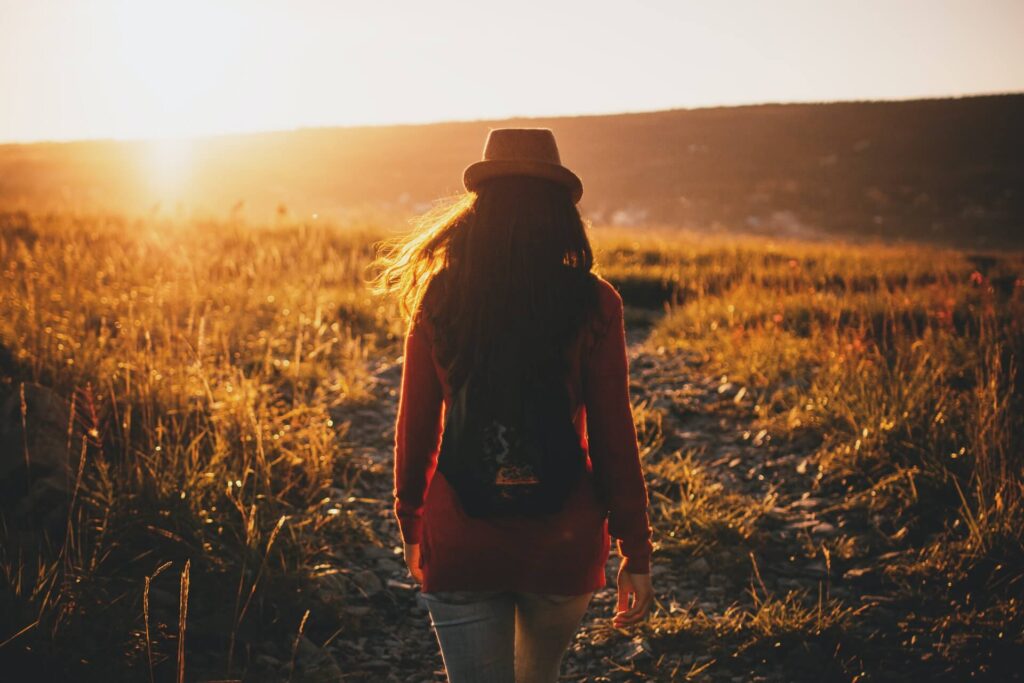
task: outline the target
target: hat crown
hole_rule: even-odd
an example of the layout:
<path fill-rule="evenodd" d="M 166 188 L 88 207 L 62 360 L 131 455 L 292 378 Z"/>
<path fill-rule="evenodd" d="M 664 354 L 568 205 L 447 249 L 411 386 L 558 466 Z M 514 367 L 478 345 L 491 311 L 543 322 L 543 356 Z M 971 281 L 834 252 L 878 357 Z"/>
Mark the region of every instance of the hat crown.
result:
<path fill-rule="evenodd" d="M 582 181 L 573 171 L 563 166 L 553 132 L 547 128 L 499 128 L 489 130 L 484 147 L 482 159 L 471 164 L 463 170 L 463 183 L 467 190 L 476 191 L 480 185 L 489 179 L 501 176 L 531 176 L 553 181 L 569 189 L 573 203 L 579 203 L 583 190 Z"/>
<path fill-rule="evenodd" d="M 483 157 L 484 161 L 537 161 L 554 164 L 562 164 L 553 131 L 547 128 L 501 128 L 490 130 L 484 146 Z"/>

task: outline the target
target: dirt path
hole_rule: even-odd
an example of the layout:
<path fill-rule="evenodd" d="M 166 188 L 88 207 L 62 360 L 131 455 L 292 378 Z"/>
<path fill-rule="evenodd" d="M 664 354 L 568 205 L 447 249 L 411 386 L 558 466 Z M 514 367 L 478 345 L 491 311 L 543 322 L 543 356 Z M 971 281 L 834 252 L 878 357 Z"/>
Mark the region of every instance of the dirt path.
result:
<path fill-rule="evenodd" d="M 664 616 L 699 611 L 711 617 L 721 616 L 730 606 L 751 601 L 751 579 L 756 561 L 762 591 L 784 593 L 793 589 L 826 590 L 833 596 L 847 596 L 847 588 L 830 585 L 828 561 L 813 549 L 836 532 L 835 522 L 821 513 L 826 502 L 808 496 L 814 474 L 799 446 L 777 447 L 766 434 L 753 430 L 745 392 L 720 378 L 704 377 L 684 354 L 665 354 L 648 347 L 643 326 L 629 330 L 632 398 L 661 416 L 662 445 L 647 456 L 650 463 L 689 451 L 722 490 L 766 502 L 753 561 L 748 541 L 722 542 L 706 556 L 692 557 L 657 552 L 652 570 L 657 594 L 656 612 Z M 392 432 L 401 367 L 394 359 L 376 368 L 378 406 L 337 416 L 352 422 L 345 440 L 354 446 L 356 465 L 362 469 L 362 481 L 353 494 L 365 517 L 371 519 L 383 546 L 361 548 L 349 575 L 361 594 L 350 595 L 343 611 L 356 625 L 321 649 L 309 645 L 302 671 L 308 680 L 326 680 L 340 673 L 345 680 L 428 681 L 444 680 L 439 654 L 425 611 L 419 606 L 400 557 L 397 527 L 391 512 Z M 687 646 L 661 647 L 637 631 L 615 631 L 607 625 L 614 603 L 614 573 L 618 560 L 613 556 L 608 565 L 609 586 L 598 593 L 563 667 L 564 680 L 583 681 L 664 680 L 713 680 L 718 681 L 785 680 L 793 662 L 756 661 L 740 656 L 723 661 L 698 640 Z M 661 494 L 662 482 L 651 481 L 652 497 Z M 810 661 L 831 653 L 810 653 Z"/>

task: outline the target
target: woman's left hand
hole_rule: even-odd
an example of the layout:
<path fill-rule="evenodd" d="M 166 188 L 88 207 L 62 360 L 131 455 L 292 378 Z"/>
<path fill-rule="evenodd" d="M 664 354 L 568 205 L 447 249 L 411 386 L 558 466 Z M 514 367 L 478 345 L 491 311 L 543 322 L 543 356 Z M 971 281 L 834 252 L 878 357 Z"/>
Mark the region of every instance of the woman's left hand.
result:
<path fill-rule="evenodd" d="M 613 626 L 621 628 L 638 623 L 645 619 L 654 599 L 654 595 L 650 573 L 642 574 L 629 572 L 625 569 L 627 560 L 623 559 L 617 575 L 617 604 L 616 611 L 613 617 Z"/>
<path fill-rule="evenodd" d="M 404 557 L 410 574 L 417 583 L 423 584 L 423 575 L 420 566 L 420 544 L 404 544 Z"/>

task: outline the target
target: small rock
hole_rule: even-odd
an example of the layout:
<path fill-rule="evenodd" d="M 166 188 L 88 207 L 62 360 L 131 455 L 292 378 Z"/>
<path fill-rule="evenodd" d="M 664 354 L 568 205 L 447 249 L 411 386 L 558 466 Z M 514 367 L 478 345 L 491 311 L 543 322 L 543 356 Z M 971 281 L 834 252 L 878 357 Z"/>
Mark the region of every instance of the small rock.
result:
<path fill-rule="evenodd" d="M 275 658 L 267 654 L 257 654 L 254 659 L 254 663 L 259 667 L 266 669 L 277 669 L 282 666 L 282 662 Z"/>
<path fill-rule="evenodd" d="M 701 556 L 691 561 L 687 566 L 687 572 L 697 576 L 705 576 L 710 574 L 711 569 L 707 560 Z"/>
<path fill-rule="evenodd" d="M 296 656 L 302 658 L 308 658 L 317 657 L 322 653 L 321 649 L 314 644 L 307 636 L 302 635 L 298 642 L 296 650 Z"/>
<path fill-rule="evenodd" d="M 314 595 L 322 602 L 329 605 L 338 603 L 344 599 L 348 592 L 350 587 L 350 579 L 340 571 L 333 571 L 316 577 L 314 580 Z"/>
<path fill-rule="evenodd" d="M 380 571 L 393 574 L 398 573 L 403 571 L 403 566 L 394 560 L 387 558 L 377 559 L 377 567 Z"/>
<path fill-rule="evenodd" d="M 821 522 L 813 527 L 811 530 L 811 534 L 826 536 L 834 536 L 837 532 L 836 528 L 831 524 L 826 522 Z"/>
<path fill-rule="evenodd" d="M 363 549 L 364 554 L 368 557 L 376 559 L 394 559 L 394 552 L 390 549 L 367 544 Z"/>
<path fill-rule="evenodd" d="M 296 654 L 298 666 L 302 672 L 300 680 L 306 683 L 326 683 L 339 680 L 343 677 L 342 671 L 330 653 L 318 647 L 304 635 L 299 642 Z"/>
<path fill-rule="evenodd" d="M 0 402 L 0 487 L 10 491 L 2 502 L 20 519 L 35 519 L 36 523 L 57 528 L 66 517 L 61 504 L 68 499 L 74 481 L 83 442 L 80 428 L 73 426 L 74 434 L 68 435 L 70 409 L 69 404 L 51 389 L 34 383 L 20 385 Z M 90 444 L 100 437 L 97 432 L 89 432 Z"/>
<path fill-rule="evenodd" d="M 368 614 L 372 609 L 368 606 L 364 605 L 350 605 L 343 608 L 343 612 L 355 616 L 364 616 Z"/>
<path fill-rule="evenodd" d="M 784 528 L 791 530 L 800 530 L 809 529 L 818 526 L 821 522 L 815 519 L 806 519 L 787 524 Z"/>
<path fill-rule="evenodd" d="M 822 575 L 826 574 L 827 570 L 826 564 L 820 560 L 814 560 L 809 562 L 803 566 L 803 570 L 813 575 Z"/>
<path fill-rule="evenodd" d="M 352 580 L 360 590 L 368 597 L 370 597 L 380 592 L 384 587 L 379 577 L 372 571 L 367 569 L 360 571 L 353 575 Z"/>
<path fill-rule="evenodd" d="M 731 585 L 731 582 L 728 577 L 722 574 L 711 574 L 709 577 L 709 582 L 710 586 L 720 588 L 725 588 Z"/>

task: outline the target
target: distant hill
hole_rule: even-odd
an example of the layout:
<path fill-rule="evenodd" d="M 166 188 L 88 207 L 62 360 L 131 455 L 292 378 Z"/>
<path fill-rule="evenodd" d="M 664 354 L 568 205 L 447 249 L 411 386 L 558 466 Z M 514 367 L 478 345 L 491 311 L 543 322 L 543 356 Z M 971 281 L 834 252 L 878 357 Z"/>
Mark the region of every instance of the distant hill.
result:
<path fill-rule="evenodd" d="M 421 210 L 431 199 L 461 190 L 461 169 L 479 157 L 488 127 L 545 126 L 555 129 L 564 161 L 580 173 L 586 187 L 581 207 L 594 221 L 624 224 L 666 223 L 701 228 L 806 235 L 876 236 L 982 246 L 1024 245 L 1024 94 L 934 100 L 760 105 L 598 116 L 496 120 L 418 125 L 319 129 L 202 139 L 194 142 L 189 156 L 140 142 L 82 142 L 0 146 L 0 206 L 73 205 L 147 210 L 159 201 L 163 207 L 185 204 L 223 212 L 243 205 L 249 212 L 270 212 L 282 205 L 293 213 L 336 213 L 352 206 L 371 206 L 404 212 Z M 180 185 L 173 184 L 174 167 L 188 171 Z"/>

